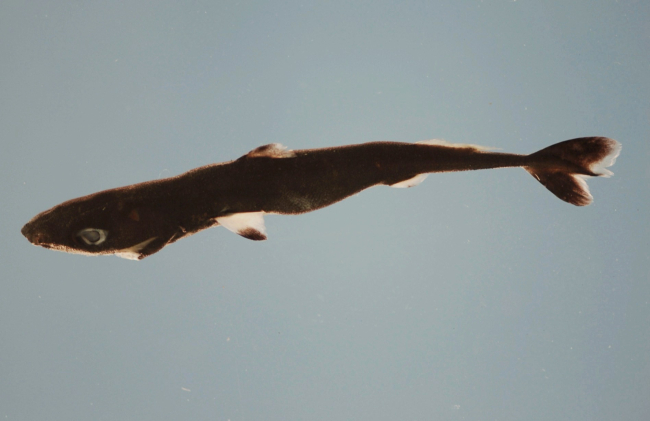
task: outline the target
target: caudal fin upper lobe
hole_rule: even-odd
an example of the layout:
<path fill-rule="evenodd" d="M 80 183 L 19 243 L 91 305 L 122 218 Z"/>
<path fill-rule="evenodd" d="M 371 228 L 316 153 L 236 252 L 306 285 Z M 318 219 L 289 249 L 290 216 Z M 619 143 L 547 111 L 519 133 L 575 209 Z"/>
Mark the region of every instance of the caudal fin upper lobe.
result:
<path fill-rule="evenodd" d="M 621 144 L 612 139 L 604 137 L 585 137 L 564 141 L 545 148 L 529 156 L 530 162 L 525 169 L 560 199 L 577 206 L 585 206 L 590 204 L 593 200 L 586 182 L 587 178 L 596 176 L 609 177 L 614 174 L 606 168 L 613 165 L 621 150 Z"/>

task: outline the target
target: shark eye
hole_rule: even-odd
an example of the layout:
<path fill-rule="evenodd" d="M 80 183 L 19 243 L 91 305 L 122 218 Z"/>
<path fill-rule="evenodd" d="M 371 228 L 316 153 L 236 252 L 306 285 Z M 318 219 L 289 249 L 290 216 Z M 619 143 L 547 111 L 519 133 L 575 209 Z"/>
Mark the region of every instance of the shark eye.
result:
<path fill-rule="evenodd" d="M 87 228 L 78 232 L 77 235 L 82 241 L 88 245 L 98 245 L 102 243 L 106 240 L 107 235 L 107 231 L 101 229 L 91 228 Z"/>

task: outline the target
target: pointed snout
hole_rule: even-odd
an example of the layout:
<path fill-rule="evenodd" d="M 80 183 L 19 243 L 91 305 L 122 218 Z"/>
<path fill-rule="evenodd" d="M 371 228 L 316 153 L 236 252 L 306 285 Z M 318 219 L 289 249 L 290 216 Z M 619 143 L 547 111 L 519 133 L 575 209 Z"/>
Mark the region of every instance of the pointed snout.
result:
<path fill-rule="evenodd" d="M 30 242 L 35 245 L 39 245 L 44 246 L 44 243 L 48 242 L 46 237 L 47 236 L 40 232 L 37 232 L 34 228 L 34 224 L 30 221 L 22 227 L 21 232 L 26 238 Z"/>
<path fill-rule="evenodd" d="M 31 238 L 32 236 L 32 227 L 31 223 L 27 223 L 22 227 L 21 232 L 30 242 L 33 242 Z"/>

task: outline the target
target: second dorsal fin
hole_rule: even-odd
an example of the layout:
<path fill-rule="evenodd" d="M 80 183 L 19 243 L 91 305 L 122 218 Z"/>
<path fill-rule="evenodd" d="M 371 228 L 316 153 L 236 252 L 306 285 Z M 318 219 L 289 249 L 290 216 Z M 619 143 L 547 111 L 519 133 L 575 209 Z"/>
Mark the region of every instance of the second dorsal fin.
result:
<path fill-rule="evenodd" d="M 498 148 L 488 147 L 472 144 L 468 144 L 452 143 L 442 139 L 429 139 L 431 140 L 426 140 L 415 142 L 417 144 L 448 147 L 451 148 L 455 148 L 472 149 L 476 151 L 488 151 L 493 150 Z"/>

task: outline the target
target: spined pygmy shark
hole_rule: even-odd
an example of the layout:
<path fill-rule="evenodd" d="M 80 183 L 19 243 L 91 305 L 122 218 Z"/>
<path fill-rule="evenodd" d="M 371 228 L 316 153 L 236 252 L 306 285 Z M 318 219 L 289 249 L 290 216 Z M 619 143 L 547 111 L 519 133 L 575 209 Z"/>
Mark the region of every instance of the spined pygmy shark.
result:
<path fill-rule="evenodd" d="M 592 200 L 585 179 L 592 176 L 608 177 L 613 174 L 605 168 L 613 165 L 621 149 L 620 143 L 605 137 L 584 137 L 561 142 L 529 155 L 499 153 L 474 145 L 452 144 L 438 140 L 413 143 L 377 142 L 309 150 L 288 150 L 280 144 L 270 144 L 256 148 L 237 160 L 200 167 L 177 176 L 103 191 L 67 201 L 35 216 L 22 229 L 23 235 L 34 245 L 65 252 L 90 255 L 114 254 L 128 259 L 139 260 L 157 252 L 167 245 L 209 227 L 220 225 L 248 239 L 263 240 L 267 238 L 263 217 L 264 213 L 287 214 L 300 214 L 326 207 L 372 186 L 383 185 L 405 188 L 420 184 L 429 173 L 487 169 L 505 167 L 523 167 L 560 199 L 577 206 L 589 205 Z"/>

